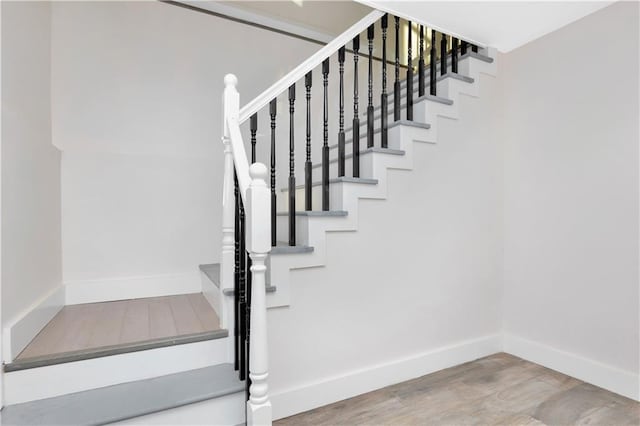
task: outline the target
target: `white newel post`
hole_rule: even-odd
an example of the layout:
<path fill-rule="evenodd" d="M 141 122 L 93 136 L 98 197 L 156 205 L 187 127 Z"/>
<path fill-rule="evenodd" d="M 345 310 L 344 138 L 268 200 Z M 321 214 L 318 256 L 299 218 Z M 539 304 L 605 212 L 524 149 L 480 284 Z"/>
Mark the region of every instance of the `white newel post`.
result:
<path fill-rule="evenodd" d="M 229 130 L 226 119 L 231 116 L 238 117 L 239 105 L 239 98 L 236 87 L 237 79 L 233 74 L 227 74 L 224 79 L 225 88 L 223 98 L 223 133 L 222 140 L 224 148 L 224 169 L 222 203 L 222 245 L 220 279 L 220 291 L 234 288 L 234 264 L 235 248 L 234 244 L 235 218 L 234 171 L 233 156 Z M 234 314 L 232 304 L 223 299 L 222 304 L 221 326 L 227 328 L 232 327 Z"/>
<path fill-rule="evenodd" d="M 270 191 L 266 183 L 268 172 L 266 166 L 261 163 L 253 163 L 249 169 L 251 183 L 247 192 L 246 203 L 248 213 L 246 238 L 247 246 L 252 262 L 251 270 L 252 276 L 251 305 L 249 377 L 251 378 L 250 395 L 247 405 L 247 425 L 272 425 L 272 410 L 268 392 L 268 351 L 267 328 L 266 289 L 266 267 L 265 262 L 267 255 L 271 248 L 270 197 Z"/>

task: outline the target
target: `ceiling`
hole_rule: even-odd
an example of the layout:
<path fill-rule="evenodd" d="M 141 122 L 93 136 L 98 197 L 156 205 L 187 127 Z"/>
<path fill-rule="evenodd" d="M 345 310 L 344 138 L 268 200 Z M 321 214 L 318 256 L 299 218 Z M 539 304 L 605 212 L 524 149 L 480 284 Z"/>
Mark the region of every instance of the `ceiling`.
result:
<path fill-rule="evenodd" d="M 371 7 L 352 1 L 315 1 L 311 0 L 269 1 L 236 1 L 220 1 L 219 3 L 265 16 L 267 16 L 321 32 L 334 37 L 340 34 L 371 11 Z"/>
<path fill-rule="evenodd" d="M 443 31 L 480 44 L 494 47 L 503 52 L 508 52 L 594 12 L 615 2 L 613 1 L 469 1 L 464 2 L 452 1 L 429 2 L 425 1 L 369 0 L 355 0 L 361 3 L 392 13 L 405 18 L 411 17 Z"/>

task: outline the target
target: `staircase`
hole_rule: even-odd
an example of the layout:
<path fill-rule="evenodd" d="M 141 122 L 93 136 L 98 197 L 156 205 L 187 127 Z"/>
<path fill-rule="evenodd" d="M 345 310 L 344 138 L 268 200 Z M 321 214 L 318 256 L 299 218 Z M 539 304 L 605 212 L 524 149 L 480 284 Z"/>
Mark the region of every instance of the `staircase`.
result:
<path fill-rule="evenodd" d="M 395 80 L 393 94 L 386 94 L 387 65 L 382 67 L 382 90 L 374 95 L 372 71 L 372 54 L 376 28 L 382 28 L 382 63 L 386 65 L 386 42 L 389 20 L 387 15 L 374 11 L 242 109 L 238 109 L 237 79 L 229 74 L 225 79 L 226 144 L 225 193 L 230 198 L 223 201 L 227 218 L 223 249 L 228 255 L 219 268 L 209 265 L 202 268 L 223 272 L 216 276 L 206 275 L 222 291 L 218 312 L 239 330 L 237 348 L 250 347 L 247 374 L 257 386 L 252 385 L 248 405 L 249 423 L 267 423 L 270 418 L 292 414 L 295 410 L 279 409 L 274 417 L 267 390 L 266 327 L 254 317 L 258 313 L 262 319 L 267 309 L 295 306 L 292 296 L 295 286 L 291 271 L 328 266 L 327 235 L 336 232 L 358 232 L 360 200 L 387 200 L 389 193 L 388 171 L 394 170 L 410 171 L 422 165 L 414 161 L 416 144 L 434 145 L 438 143 L 439 122 L 443 119 L 462 120 L 458 106 L 461 96 L 478 97 L 481 75 L 495 76 L 497 70 L 492 51 L 442 36 L 439 58 L 435 46 L 430 49 L 430 69 L 426 70 L 421 54 L 415 76 L 408 67 L 405 81 Z M 254 164 L 249 178 L 249 164 L 255 162 L 259 115 L 265 117 L 271 128 L 270 204 L 267 200 L 266 166 Z M 288 178 L 276 165 L 276 150 L 287 150 L 282 137 L 276 134 L 278 95 L 288 104 L 289 155 Z M 367 97 L 368 103 L 364 114 L 359 113 L 358 51 L 360 34 L 366 28 L 369 47 Z M 312 130 L 320 115 L 312 116 L 311 88 L 314 74 L 321 74 L 323 87 L 323 131 L 321 135 Z M 295 129 L 305 128 L 306 154 L 304 179 L 299 185 L 295 169 L 296 148 L 300 148 L 300 132 Z M 328 102 L 328 81 L 331 65 L 337 59 L 339 77 L 338 93 L 331 92 L 332 105 Z M 329 105 L 338 110 L 337 144 L 329 145 Z M 352 46 L 354 61 L 353 82 L 345 84 L 345 45 Z M 268 267 L 264 277 L 251 276 L 249 260 L 255 256 L 264 258 Z M 257 233 L 264 250 L 265 240 L 271 236 L 271 246 L 268 252 L 253 251 L 242 242 L 252 240 L 251 233 Z M 353 91 L 353 125 L 346 129 L 344 124 L 346 91 Z M 313 163 L 311 142 L 322 140 L 321 160 Z M 296 88 L 306 88 L 306 106 L 296 108 Z M 248 203 L 246 195 L 254 188 L 262 201 Z M 247 354 L 241 351 L 237 352 L 237 361 L 241 368 L 247 365 Z M 240 127 L 244 120 L 249 122 L 246 148 Z M 398 54 L 396 49 L 395 75 L 400 76 Z M 271 225 L 260 229 L 251 220 Z M 382 101 L 376 107 L 372 102 L 376 97 Z M 246 158 L 245 149 L 251 149 L 251 158 Z M 419 44 L 422 51 L 424 40 L 421 34 Z M 410 46 L 407 63 L 412 63 Z M 235 319 L 231 312 L 241 312 Z M 234 169 L 236 177 L 234 197 Z"/>
<path fill-rule="evenodd" d="M 358 238 L 361 200 L 389 201 L 389 170 L 409 172 L 422 166 L 415 157 L 418 144 L 437 145 L 441 120 L 465 120 L 458 107 L 461 96 L 479 97 L 482 75 L 496 75 L 495 52 L 441 34 L 440 53 L 433 42 L 426 65 L 424 29 L 417 25 L 408 44 L 407 61 L 412 67 L 401 66 L 398 40 L 400 19 L 391 20 L 383 11 L 373 11 L 241 109 L 234 75 L 225 76 L 223 235 L 221 264 L 200 265 L 204 294 L 220 318 L 220 329 L 229 331 L 210 340 L 160 348 L 144 348 L 133 352 L 104 354 L 100 357 L 25 368 L 5 367 L 8 404 L 1 416 L 5 424 L 101 424 L 121 421 L 132 424 L 185 422 L 196 423 L 205 418 L 216 424 L 271 424 L 272 419 L 294 413 L 297 408 L 272 406 L 268 385 L 268 309 L 295 307 L 293 270 L 328 267 L 328 234 L 350 231 L 350 238 Z M 271 145 L 269 168 L 258 162 L 256 148 L 259 116 L 264 118 Z M 321 107 L 310 113 L 312 76 L 321 76 L 324 96 Z M 296 147 L 306 150 L 304 179 L 296 180 Z M 289 121 L 276 123 L 278 98 L 289 104 Z M 275 152 L 289 151 L 289 165 L 276 167 Z M 345 81 L 344 74 L 346 58 L 353 60 L 352 80 Z M 276 125 L 288 127 L 289 141 L 276 136 Z M 395 50 L 386 46 L 387 32 L 395 31 Z M 306 89 L 306 109 L 301 95 L 296 109 L 296 87 Z M 366 39 L 368 55 L 359 56 L 360 38 Z M 338 90 L 329 92 L 328 78 L 338 78 Z M 374 43 L 382 52 L 382 61 L 373 61 Z M 345 109 L 345 93 L 349 93 L 353 104 Z M 387 62 L 387 50 L 395 53 L 395 61 Z M 322 120 L 322 133 L 312 130 Z M 339 65 L 330 73 L 330 60 Z M 352 124 L 345 126 L 345 115 L 349 115 Z M 380 71 L 381 75 L 373 76 L 373 65 Z M 412 57 L 411 42 L 419 53 Z"/>

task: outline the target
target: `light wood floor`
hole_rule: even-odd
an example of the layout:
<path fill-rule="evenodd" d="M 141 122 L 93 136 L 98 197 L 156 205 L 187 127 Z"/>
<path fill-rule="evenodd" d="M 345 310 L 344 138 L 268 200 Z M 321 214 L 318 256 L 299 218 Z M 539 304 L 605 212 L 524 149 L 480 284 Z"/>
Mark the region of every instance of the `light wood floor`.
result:
<path fill-rule="evenodd" d="M 277 426 L 300 425 L 516 425 L 592 425 L 605 426 L 640 425 L 640 403 L 540 366 L 506 354 L 498 354 L 349 399 L 275 422 Z"/>
<path fill-rule="evenodd" d="M 220 329 L 218 316 L 201 294 L 182 295 L 65 306 L 18 356 L 17 360 L 109 346 L 191 334 L 216 330 Z"/>

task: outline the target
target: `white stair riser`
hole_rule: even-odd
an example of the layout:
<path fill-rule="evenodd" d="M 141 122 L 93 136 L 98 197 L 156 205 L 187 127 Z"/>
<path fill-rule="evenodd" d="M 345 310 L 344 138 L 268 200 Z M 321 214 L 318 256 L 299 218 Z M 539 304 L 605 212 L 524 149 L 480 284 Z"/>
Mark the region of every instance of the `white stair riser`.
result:
<path fill-rule="evenodd" d="M 206 424 L 227 425 L 237 425 L 244 424 L 245 418 L 246 401 L 244 392 L 239 392 L 233 394 L 183 406 L 129 419 L 111 424 L 112 425 L 142 425 L 146 426 L 157 425 L 202 425 Z"/>
<path fill-rule="evenodd" d="M 270 256 L 270 265 L 269 270 L 271 281 L 278 289 L 272 296 L 278 298 L 278 306 L 288 305 L 290 298 L 290 271 L 294 269 L 321 266 L 325 265 L 326 231 L 357 231 L 359 198 L 384 199 L 387 193 L 387 169 L 411 169 L 413 165 L 413 150 L 414 142 L 433 144 L 437 142 L 439 117 L 458 118 L 458 107 L 456 101 L 461 93 L 477 97 L 480 74 L 496 76 L 497 62 L 489 63 L 473 58 L 466 58 L 459 63 L 459 73 L 473 78 L 475 82 L 469 83 L 450 78 L 439 81 L 437 95 L 455 101 L 451 106 L 428 100 L 423 100 L 414 104 L 414 121 L 431 124 L 430 130 L 406 126 L 399 126 L 389 130 L 389 147 L 406 151 L 404 156 L 382 155 L 368 168 L 361 160 L 361 176 L 378 179 L 378 185 L 336 183 L 330 185 L 330 210 L 348 210 L 348 216 L 339 218 L 333 217 L 315 218 L 301 219 L 297 219 L 297 243 L 312 246 L 315 250 L 311 253 Z M 280 240 L 288 241 L 288 218 L 284 216 L 278 219 L 278 235 Z M 277 209 L 281 212 L 287 211 L 288 200 L 286 192 L 281 192 L 278 187 Z M 321 187 L 317 186 L 312 189 L 313 210 L 321 210 Z M 304 210 L 304 188 L 296 190 L 296 210 Z M 331 166 L 330 177 L 337 177 L 337 166 L 334 162 Z M 297 185 L 302 185 L 304 181 L 304 174 L 302 170 L 298 177 Z M 319 181 L 321 168 L 314 170 L 314 181 Z M 361 120 L 362 124 L 360 134 L 364 135 L 366 121 Z M 350 159 L 347 159 L 347 176 L 351 172 Z M 331 158 L 337 157 L 337 148 L 332 148 Z M 375 134 L 375 145 L 379 146 L 379 134 Z M 360 146 L 366 148 L 366 139 L 361 139 Z M 346 153 L 351 153 L 351 145 L 346 144 Z M 494 57 L 496 52 L 493 50 L 488 53 Z M 393 123 L 393 119 L 390 115 L 389 124 Z M 406 117 L 403 109 L 402 119 Z M 347 126 L 352 122 L 347 119 Z M 346 139 L 350 139 L 349 131 Z"/>
<path fill-rule="evenodd" d="M 58 396 L 91 389 L 171 374 L 228 362 L 228 348 L 231 344 L 229 337 L 218 339 L 103 357 L 4 373 L 4 404 L 8 405 Z"/>
<path fill-rule="evenodd" d="M 387 154 L 375 152 L 361 152 L 360 157 L 360 169 L 359 178 L 375 178 L 372 165 L 374 156 L 385 155 L 395 155 L 393 154 Z M 349 177 L 353 177 L 353 158 L 345 158 L 345 172 L 344 176 Z M 338 161 L 330 161 L 329 166 L 329 175 L 330 179 L 338 177 Z M 312 177 L 312 182 L 320 182 L 322 179 L 322 166 L 320 165 L 317 167 L 313 168 Z M 346 146 L 346 152 L 351 156 L 351 144 Z M 304 184 L 304 181 L 296 183 L 300 184 Z M 337 156 L 332 158 L 333 159 L 337 160 Z M 390 148 L 391 146 L 391 140 L 390 142 Z"/>

